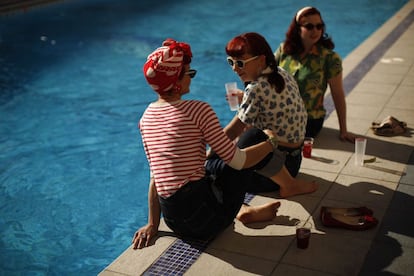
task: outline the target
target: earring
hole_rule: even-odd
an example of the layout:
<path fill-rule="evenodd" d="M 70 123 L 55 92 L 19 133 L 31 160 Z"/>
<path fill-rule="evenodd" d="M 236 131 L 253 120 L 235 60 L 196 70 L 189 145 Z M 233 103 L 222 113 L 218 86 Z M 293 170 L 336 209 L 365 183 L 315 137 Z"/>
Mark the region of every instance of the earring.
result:
<path fill-rule="evenodd" d="M 176 93 L 180 93 L 182 88 L 180 84 L 175 84 L 173 88 L 173 92 Z"/>

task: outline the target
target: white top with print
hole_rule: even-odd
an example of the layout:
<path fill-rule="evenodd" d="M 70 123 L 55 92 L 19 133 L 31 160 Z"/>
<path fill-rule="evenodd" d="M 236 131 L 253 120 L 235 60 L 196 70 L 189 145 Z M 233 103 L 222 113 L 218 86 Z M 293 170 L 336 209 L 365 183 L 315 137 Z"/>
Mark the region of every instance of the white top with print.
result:
<path fill-rule="evenodd" d="M 303 141 L 306 129 L 307 113 L 296 82 L 292 76 L 283 69 L 278 67 L 279 72 L 285 81 L 285 88 L 281 93 L 277 93 L 274 86 L 273 88 L 268 81 L 266 76 L 260 76 L 257 81 L 252 82 L 246 87 L 242 102 L 237 114 L 239 119 L 246 124 L 254 126 L 260 129 L 271 129 L 277 136 L 279 141 L 287 143 L 295 143 Z"/>

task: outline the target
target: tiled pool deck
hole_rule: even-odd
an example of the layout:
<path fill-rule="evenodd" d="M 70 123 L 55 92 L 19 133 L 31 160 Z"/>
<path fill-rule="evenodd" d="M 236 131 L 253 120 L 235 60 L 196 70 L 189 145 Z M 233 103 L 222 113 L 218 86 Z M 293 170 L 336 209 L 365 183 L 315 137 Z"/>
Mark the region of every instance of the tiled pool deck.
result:
<path fill-rule="evenodd" d="M 412 0 L 347 57 L 344 61 L 344 82 L 347 92 L 348 130 L 367 138 L 367 158 L 376 157 L 375 161 L 362 167 L 354 166 L 354 145 L 338 141 L 337 119 L 334 110 L 330 115 L 320 136 L 315 142 L 313 159 L 304 159 L 299 177 L 319 181 L 320 189 L 312 194 L 283 199 L 276 219 L 269 223 L 259 223 L 246 226 L 237 221 L 209 244 L 184 242 L 175 238 L 167 227 L 162 223 L 160 234 L 152 246 L 141 250 L 126 249 L 122 255 L 101 272 L 100 276 L 134 275 L 293 275 L 414 275 L 414 221 L 412 217 L 414 209 L 414 107 L 414 0 Z M 319 218 L 321 205 L 338 206 L 368 206 L 374 210 L 374 216 L 380 220 L 380 225 L 371 230 L 360 232 L 322 227 Z M 388 115 L 392 115 L 408 123 L 409 131 L 404 136 L 388 137 L 375 136 L 369 128 L 372 121 L 380 121 Z M 309 248 L 305 250 L 296 248 L 293 222 L 298 219 L 309 219 L 314 226 Z M 278 193 L 255 195 L 251 200 L 252 205 L 260 204 L 278 199 Z M 333 108 L 328 97 L 328 107 Z"/>

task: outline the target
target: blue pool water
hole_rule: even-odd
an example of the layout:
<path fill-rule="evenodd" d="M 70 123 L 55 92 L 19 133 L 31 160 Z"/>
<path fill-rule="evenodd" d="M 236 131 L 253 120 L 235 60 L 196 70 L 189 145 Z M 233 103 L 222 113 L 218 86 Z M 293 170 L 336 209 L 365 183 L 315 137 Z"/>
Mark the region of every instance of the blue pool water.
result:
<path fill-rule="evenodd" d="M 141 67 L 147 55 L 167 37 L 188 42 L 192 45 L 194 57 L 192 66 L 199 71 L 193 82 L 190 97 L 208 101 L 216 111 L 223 125 L 233 117 L 224 98 L 224 81 L 238 80 L 225 61 L 224 46 L 229 39 L 242 32 L 255 31 L 264 35 L 274 49 L 282 41 L 287 27 L 295 11 L 303 6 L 314 5 L 319 8 L 337 46 L 336 50 L 344 57 L 405 4 L 407 0 L 390 0 L 386 1 L 362 0 L 356 5 L 350 1 L 295 1 L 285 0 L 241 1 L 221 0 L 177 1 L 159 0 L 156 8 L 150 0 L 87 1 L 71 0 L 0 17 L 0 275 L 96 275 L 129 245 L 133 232 L 146 222 L 147 204 L 148 165 L 141 145 L 137 122 L 148 103 L 155 99 L 155 95 L 148 87 L 141 73 Z"/>

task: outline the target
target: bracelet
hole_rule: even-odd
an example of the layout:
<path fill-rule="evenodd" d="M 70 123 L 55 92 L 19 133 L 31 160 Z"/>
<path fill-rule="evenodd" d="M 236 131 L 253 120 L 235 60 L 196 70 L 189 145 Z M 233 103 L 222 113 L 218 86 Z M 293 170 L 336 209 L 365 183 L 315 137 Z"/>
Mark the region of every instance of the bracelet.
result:
<path fill-rule="evenodd" d="M 273 137 L 268 137 L 268 139 L 266 141 L 270 143 L 274 150 L 277 149 L 278 145 L 278 139 L 277 141 L 276 137 L 272 136 Z"/>

